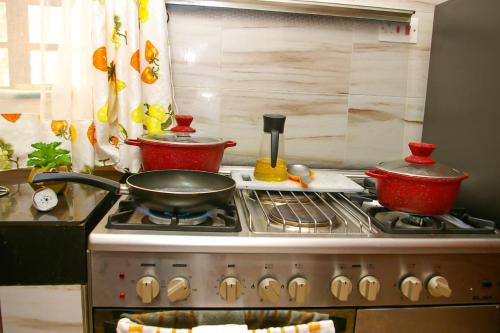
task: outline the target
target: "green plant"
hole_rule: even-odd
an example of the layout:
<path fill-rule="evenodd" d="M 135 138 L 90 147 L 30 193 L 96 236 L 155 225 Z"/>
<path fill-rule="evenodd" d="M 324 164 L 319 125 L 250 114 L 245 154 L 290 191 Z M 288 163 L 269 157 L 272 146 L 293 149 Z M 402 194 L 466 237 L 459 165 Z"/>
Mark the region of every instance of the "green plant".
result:
<path fill-rule="evenodd" d="M 62 142 L 58 142 L 44 143 L 40 142 L 30 145 L 36 150 L 28 154 L 29 159 L 27 163 L 28 166 L 36 167 L 38 168 L 49 169 L 61 166 L 71 166 L 71 160 L 69 155 L 69 151 L 64 149 L 58 149 Z"/>
<path fill-rule="evenodd" d="M 11 169 L 12 162 L 13 163 L 14 163 L 18 166 L 18 158 L 14 159 L 13 160 L 13 155 L 14 151 L 13 150 L 12 145 L 6 142 L 2 139 L 0 137 L 0 170 L 4 170 Z"/>

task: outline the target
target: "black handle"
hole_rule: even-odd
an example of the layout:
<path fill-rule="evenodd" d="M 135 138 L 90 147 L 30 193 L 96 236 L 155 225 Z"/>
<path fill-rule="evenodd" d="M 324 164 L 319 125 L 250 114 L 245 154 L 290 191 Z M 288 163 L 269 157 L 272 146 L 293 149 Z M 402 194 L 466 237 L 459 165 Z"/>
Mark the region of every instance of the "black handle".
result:
<path fill-rule="evenodd" d="M 277 162 L 278 151 L 279 145 L 279 131 L 275 129 L 274 128 L 271 132 L 271 167 L 275 169 Z"/>
<path fill-rule="evenodd" d="M 92 175 L 86 174 L 77 173 L 69 172 L 45 172 L 43 173 L 39 173 L 35 175 L 32 181 L 34 183 L 49 181 L 65 181 L 91 185 L 120 195 L 120 183 L 109 179 Z"/>

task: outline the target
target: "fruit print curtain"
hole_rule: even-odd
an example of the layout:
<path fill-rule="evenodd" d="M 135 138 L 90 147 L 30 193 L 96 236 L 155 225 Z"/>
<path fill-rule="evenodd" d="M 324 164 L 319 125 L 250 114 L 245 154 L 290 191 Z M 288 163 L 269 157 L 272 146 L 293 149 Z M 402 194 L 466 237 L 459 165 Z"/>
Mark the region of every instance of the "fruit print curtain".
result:
<path fill-rule="evenodd" d="M 129 137 L 135 138 L 147 132 L 154 134 L 165 132 L 171 125 L 173 117 L 171 98 L 171 78 L 169 64 L 167 17 L 164 1 L 160 0 L 68 0 L 62 2 L 71 4 L 73 18 L 65 21 L 71 25 L 80 25 L 67 28 L 77 30 L 78 34 L 65 33 L 68 45 L 59 48 L 59 67 L 56 71 L 67 75 L 56 75 L 56 81 L 49 92 L 42 97 L 40 117 L 23 114 L 3 113 L 0 119 L 0 170 L 25 166 L 27 153 L 31 151 L 31 143 L 39 141 L 46 142 L 61 141 L 64 148 L 71 150 L 72 170 L 80 172 L 90 172 L 96 166 L 113 164 L 119 170 L 137 172 L 140 167 L 140 152 L 137 147 L 129 146 L 123 142 Z M 89 13 L 87 22 L 83 19 L 85 10 Z M 74 73 L 69 81 L 67 73 Z M 77 2 L 81 8 L 74 11 Z M 67 81 L 57 81 L 63 78 Z M 88 38 L 88 43 L 83 41 Z"/>

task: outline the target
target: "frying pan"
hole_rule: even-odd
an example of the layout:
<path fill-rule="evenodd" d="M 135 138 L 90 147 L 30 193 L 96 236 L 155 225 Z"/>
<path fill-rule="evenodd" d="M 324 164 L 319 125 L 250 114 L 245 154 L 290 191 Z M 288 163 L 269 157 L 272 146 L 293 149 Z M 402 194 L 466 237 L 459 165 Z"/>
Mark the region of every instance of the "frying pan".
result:
<path fill-rule="evenodd" d="M 92 185 L 120 195 L 130 194 L 139 205 L 149 209 L 179 213 L 187 212 L 191 213 L 207 211 L 225 205 L 232 194 L 235 187 L 235 180 L 218 174 L 200 171 L 184 170 L 160 170 L 140 173 L 129 176 L 124 184 L 104 178 L 85 174 L 67 172 L 53 173 L 39 173 L 33 179 L 33 183 L 48 181 L 66 181 Z"/>

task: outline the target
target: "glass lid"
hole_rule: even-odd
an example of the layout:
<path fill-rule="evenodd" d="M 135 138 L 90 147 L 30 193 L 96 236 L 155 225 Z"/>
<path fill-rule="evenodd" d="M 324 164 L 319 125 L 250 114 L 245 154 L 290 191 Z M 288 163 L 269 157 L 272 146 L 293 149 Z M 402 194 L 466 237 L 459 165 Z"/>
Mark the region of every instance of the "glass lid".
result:
<path fill-rule="evenodd" d="M 413 155 L 411 155 L 402 160 L 381 163 L 375 168 L 387 172 L 410 176 L 433 178 L 460 178 L 466 175 L 465 173 L 437 162 L 430 157 L 430 155 L 435 148 L 435 144 L 413 142 L 408 144 Z"/>
<path fill-rule="evenodd" d="M 141 139 L 146 141 L 161 142 L 173 144 L 218 144 L 224 141 L 221 139 L 199 136 L 195 134 L 196 130 L 189 126 L 194 118 L 189 115 L 176 115 L 175 117 L 177 125 L 170 130 L 170 133 L 162 134 L 146 134 L 140 137 Z"/>
<path fill-rule="evenodd" d="M 148 134 L 141 136 L 142 140 L 167 143 L 176 144 L 216 144 L 221 143 L 224 141 L 221 139 L 206 137 L 201 137 L 192 135 L 188 135 L 177 133 L 173 133 L 171 134 L 162 134 L 152 135 Z"/>

